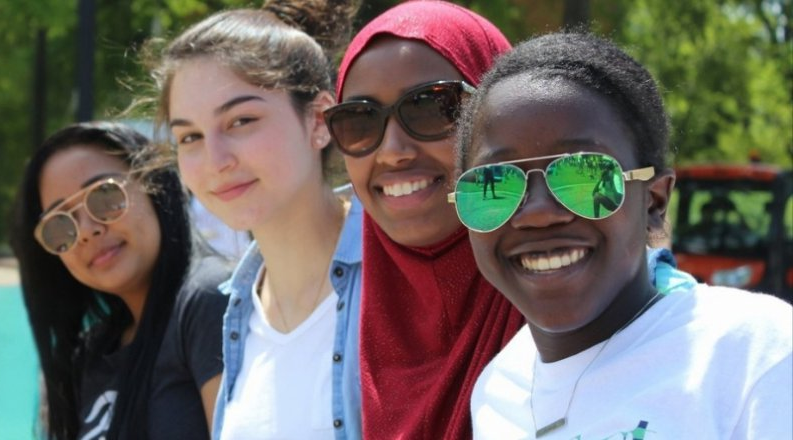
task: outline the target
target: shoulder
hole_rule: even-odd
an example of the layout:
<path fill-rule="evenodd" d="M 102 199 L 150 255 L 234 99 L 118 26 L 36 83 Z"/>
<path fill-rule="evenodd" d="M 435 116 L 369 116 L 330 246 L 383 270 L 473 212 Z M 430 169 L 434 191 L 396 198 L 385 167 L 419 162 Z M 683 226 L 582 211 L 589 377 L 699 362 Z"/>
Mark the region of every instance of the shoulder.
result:
<path fill-rule="evenodd" d="M 536 356 L 536 348 L 529 327 L 525 324 L 503 349 L 493 359 L 482 372 L 476 386 L 482 386 L 480 393 L 489 394 L 485 389 L 494 390 L 502 388 L 502 384 L 513 386 L 522 387 L 528 379 L 530 371 L 526 366 L 531 364 Z"/>
<path fill-rule="evenodd" d="M 691 303 L 691 323 L 688 327 L 693 336 L 697 337 L 703 350 L 725 351 L 743 357 L 746 363 L 773 364 L 789 356 L 793 350 L 793 309 L 791 305 L 771 295 L 750 292 L 732 288 L 699 284 L 693 290 L 693 295 L 689 295 Z"/>
<path fill-rule="evenodd" d="M 793 323 L 793 306 L 774 296 L 762 293 L 756 293 L 728 287 L 699 284 L 694 290 L 695 311 L 704 316 L 712 316 L 717 317 L 727 325 L 754 328 L 765 330 L 783 330 L 787 335 L 792 337 L 790 330 Z"/>
<path fill-rule="evenodd" d="M 198 301 L 204 302 L 208 301 L 213 303 L 224 304 L 227 302 L 227 297 L 220 292 L 219 285 L 229 278 L 233 265 L 226 259 L 219 256 L 211 256 L 202 258 L 195 263 L 191 269 L 180 293 L 178 301 L 182 307 Z"/>

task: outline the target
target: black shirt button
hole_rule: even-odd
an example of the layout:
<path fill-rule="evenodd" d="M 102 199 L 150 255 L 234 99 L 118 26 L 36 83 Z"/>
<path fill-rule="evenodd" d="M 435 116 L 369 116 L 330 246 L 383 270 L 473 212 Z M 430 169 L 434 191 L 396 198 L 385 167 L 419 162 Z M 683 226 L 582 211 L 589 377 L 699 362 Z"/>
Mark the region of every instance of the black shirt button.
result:
<path fill-rule="evenodd" d="M 231 340 L 236 341 L 239 337 L 239 333 L 235 331 L 233 331 L 232 333 L 231 331 L 230 338 Z"/>
<path fill-rule="evenodd" d="M 340 362 L 342 358 L 341 354 L 337 353 L 336 352 L 333 356 L 333 361 L 336 362 Z"/>
<path fill-rule="evenodd" d="M 335 428 L 341 428 L 343 424 L 342 420 L 338 419 L 335 419 L 333 422 L 334 429 Z"/>
<path fill-rule="evenodd" d="M 333 272 L 336 277 L 341 277 L 344 275 L 344 271 L 343 268 L 339 267 L 336 267 Z"/>
<path fill-rule="evenodd" d="M 337 310 L 340 311 L 344 308 L 345 304 L 343 300 L 340 300 L 337 304 Z"/>
<path fill-rule="evenodd" d="M 241 298 L 235 298 L 235 299 L 233 303 L 234 306 L 238 306 L 241 302 Z"/>

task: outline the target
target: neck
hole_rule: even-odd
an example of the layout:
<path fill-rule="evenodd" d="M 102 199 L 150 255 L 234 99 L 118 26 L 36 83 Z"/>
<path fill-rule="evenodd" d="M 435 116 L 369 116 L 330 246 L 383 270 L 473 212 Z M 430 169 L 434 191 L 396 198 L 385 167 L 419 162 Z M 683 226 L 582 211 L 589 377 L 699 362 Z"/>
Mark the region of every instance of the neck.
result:
<path fill-rule="evenodd" d="M 614 299 L 598 317 L 582 327 L 566 333 L 549 333 L 529 324 L 542 362 L 554 362 L 572 356 L 612 337 L 651 307 L 649 303 L 657 300 L 656 291 L 649 281 L 646 265 L 642 264 L 636 275 L 632 280 L 623 287 Z"/>
<path fill-rule="evenodd" d="M 253 234 L 258 244 L 266 265 L 266 271 L 259 292 L 263 307 L 270 323 L 278 330 L 288 332 L 308 317 L 331 289 L 328 273 L 328 269 L 338 240 L 345 216 L 344 207 L 328 186 L 314 201 L 300 202 L 299 214 L 279 216 L 283 221 L 276 220 L 256 230 Z"/>
<path fill-rule="evenodd" d="M 117 294 L 125 304 L 129 310 L 132 316 L 132 322 L 124 331 L 121 338 L 121 345 L 124 346 L 132 342 L 139 326 L 148 293 L 148 284 L 145 289 L 140 289 L 133 291 L 126 292 L 122 294 Z"/>

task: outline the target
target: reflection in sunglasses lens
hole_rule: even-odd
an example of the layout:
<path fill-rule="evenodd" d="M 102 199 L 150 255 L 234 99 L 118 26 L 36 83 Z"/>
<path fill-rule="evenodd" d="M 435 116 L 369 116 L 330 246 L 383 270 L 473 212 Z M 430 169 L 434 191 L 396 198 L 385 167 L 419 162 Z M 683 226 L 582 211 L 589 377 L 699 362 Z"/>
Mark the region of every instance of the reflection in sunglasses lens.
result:
<path fill-rule="evenodd" d="M 461 91 L 469 87 L 458 81 L 438 82 L 418 87 L 402 96 L 391 107 L 384 107 L 378 104 L 366 101 L 352 101 L 340 104 L 326 112 L 327 121 L 334 140 L 339 148 L 346 154 L 356 156 L 363 156 L 378 148 L 385 132 L 388 118 L 393 111 L 396 120 L 411 137 L 421 141 L 433 141 L 445 138 L 451 133 L 459 109 Z"/>
<path fill-rule="evenodd" d="M 126 208 L 126 198 L 123 191 L 120 186 L 114 183 L 106 183 L 99 186 L 86 195 L 86 207 L 97 220 L 104 222 L 112 221 L 120 217 L 124 212 Z"/>
<path fill-rule="evenodd" d="M 59 214 L 51 217 L 42 225 L 42 240 L 51 251 L 58 252 L 63 252 L 69 249 L 76 241 L 77 233 L 76 227 L 70 216 L 63 214 Z"/>
<path fill-rule="evenodd" d="M 577 154 L 556 159 L 545 168 L 545 179 L 548 188 L 558 202 L 574 214 L 590 219 L 601 219 L 610 216 L 622 205 L 624 198 L 624 180 L 621 167 L 615 159 L 601 154 Z M 512 164 L 497 164 L 477 167 L 467 171 L 459 178 L 455 192 L 455 202 L 457 211 L 462 222 L 471 229 L 483 232 L 493 231 L 508 221 L 511 216 L 518 210 L 527 191 L 527 174 L 520 168 Z"/>

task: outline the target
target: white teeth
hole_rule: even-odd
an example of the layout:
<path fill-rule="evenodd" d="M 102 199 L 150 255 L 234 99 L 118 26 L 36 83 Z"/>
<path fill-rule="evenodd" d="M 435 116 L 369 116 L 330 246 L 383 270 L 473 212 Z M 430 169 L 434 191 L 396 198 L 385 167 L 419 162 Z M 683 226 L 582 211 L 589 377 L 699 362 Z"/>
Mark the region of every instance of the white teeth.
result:
<path fill-rule="evenodd" d="M 532 254 L 526 254 L 520 257 L 521 266 L 528 270 L 538 272 L 540 271 L 555 270 L 571 265 L 582 259 L 586 253 L 586 249 L 580 248 L 578 249 L 571 249 L 542 255 Z"/>
<path fill-rule="evenodd" d="M 404 182 L 383 186 L 383 193 L 388 196 L 395 197 L 405 196 L 425 188 L 430 184 L 430 180 L 419 180 L 421 181 Z"/>

